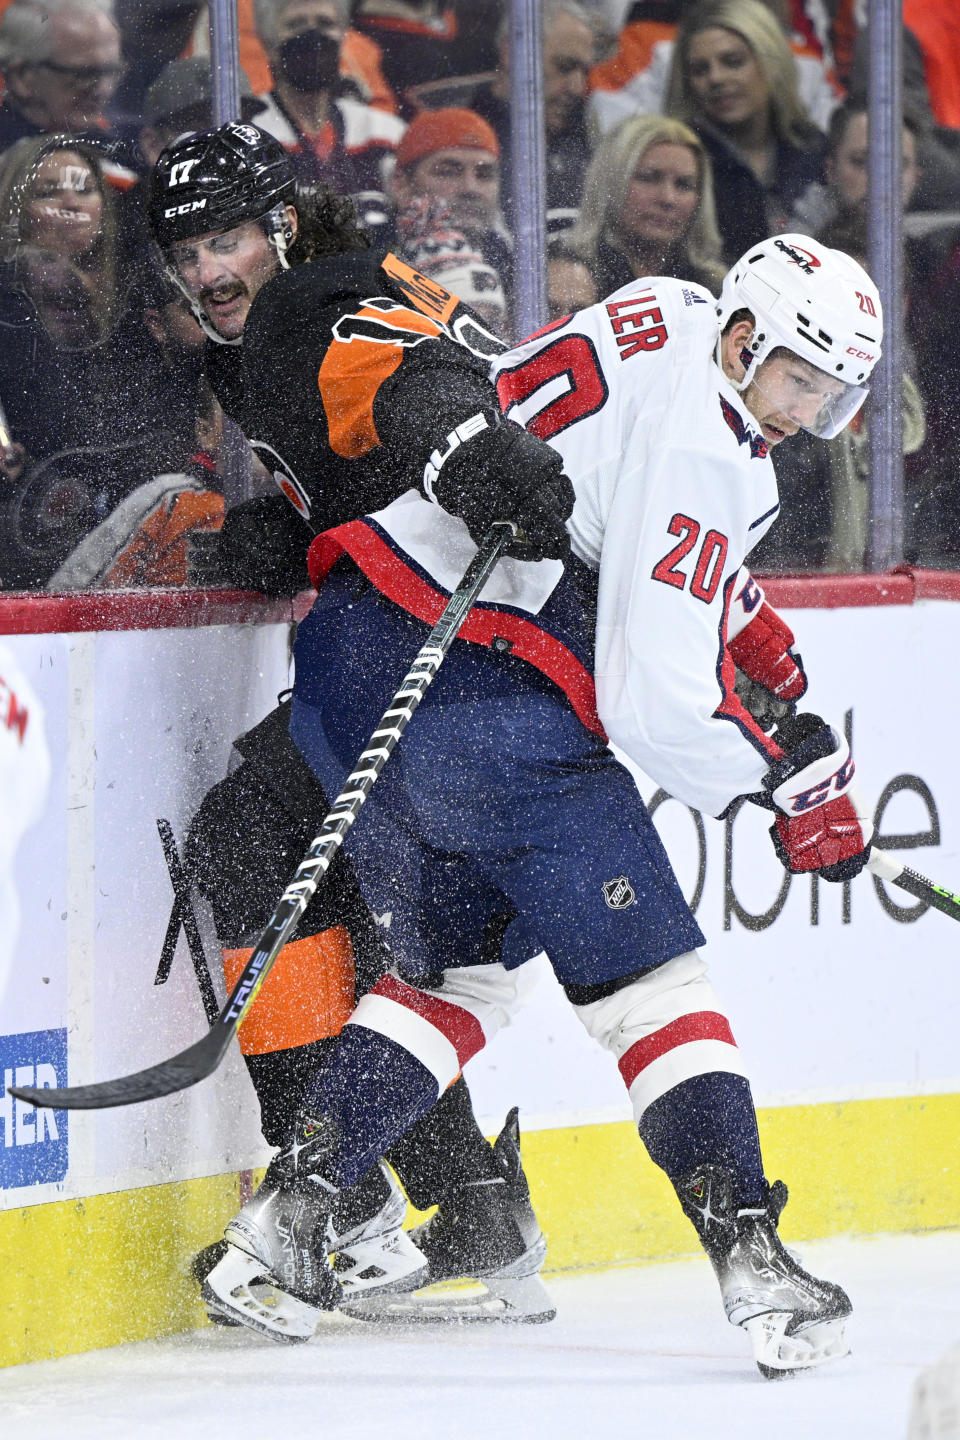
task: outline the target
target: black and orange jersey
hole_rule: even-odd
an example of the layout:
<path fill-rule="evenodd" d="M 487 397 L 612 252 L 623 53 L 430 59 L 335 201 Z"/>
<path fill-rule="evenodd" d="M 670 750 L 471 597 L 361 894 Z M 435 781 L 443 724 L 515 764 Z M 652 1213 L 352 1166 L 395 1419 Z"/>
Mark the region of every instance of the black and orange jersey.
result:
<path fill-rule="evenodd" d="M 422 480 L 430 454 L 458 424 L 482 408 L 498 410 L 495 391 L 488 378 L 489 357 L 505 348 L 454 295 L 390 254 L 381 261 L 366 252 L 324 258 L 282 273 L 263 286 L 250 309 L 240 348 L 208 344 L 208 373 L 224 408 L 237 422 L 291 504 L 318 532 L 379 509 Z"/>

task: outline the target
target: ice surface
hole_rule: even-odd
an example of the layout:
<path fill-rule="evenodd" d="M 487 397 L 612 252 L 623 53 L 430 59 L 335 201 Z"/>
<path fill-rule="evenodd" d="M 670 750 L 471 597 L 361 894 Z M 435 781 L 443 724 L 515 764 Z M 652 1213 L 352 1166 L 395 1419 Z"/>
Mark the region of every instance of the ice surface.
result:
<path fill-rule="evenodd" d="M 825 1241 L 803 1247 L 803 1260 L 815 1272 L 845 1284 L 854 1302 L 852 1357 L 813 1373 L 774 1383 L 763 1381 L 750 1360 L 745 1336 L 725 1323 L 714 1280 L 705 1259 L 549 1278 L 560 1315 L 551 1325 L 384 1329 L 332 1317 L 308 1345 L 283 1347 L 245 1332 L 214 1329 L 0 1372 L 0 1434 L 4 1440 L 248 1440 L 352 1436 L 362 1440 L 528 1440 L 631 1436 L 631 1440 L 687 1440 L 694 1434 L 717 1440 L 861 1440 L 905 1440 L 911 1388 L 916 1375 L 960 1338 L 960 1231 L 926 1235 Z"/>

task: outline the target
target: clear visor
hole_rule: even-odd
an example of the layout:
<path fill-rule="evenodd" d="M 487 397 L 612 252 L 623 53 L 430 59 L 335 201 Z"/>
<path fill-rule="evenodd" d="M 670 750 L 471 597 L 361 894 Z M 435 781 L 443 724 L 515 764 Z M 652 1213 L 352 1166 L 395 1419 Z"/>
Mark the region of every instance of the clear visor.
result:
<path fill-rule="evenodd" d="M 762 395 L 766 413 L 760 417 L 764 422 L 776 426 L 783 420 L 789 421 L 788 434 L 795 425 L 822 439 L 833 439 L 847 426 L 862 406 L 869 389 L 869 385 L 854 385 L 831 376 L 791 353 L 780 351 L 762 363 L 749 381 Z"/>

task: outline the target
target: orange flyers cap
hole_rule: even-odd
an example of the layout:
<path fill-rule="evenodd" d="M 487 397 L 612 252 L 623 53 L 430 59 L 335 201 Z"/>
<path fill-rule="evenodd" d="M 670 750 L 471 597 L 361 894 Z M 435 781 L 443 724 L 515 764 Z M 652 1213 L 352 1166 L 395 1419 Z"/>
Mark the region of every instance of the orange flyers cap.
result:
<path fill-rule="evenodd" d="M 489 123 L 473 111 L 461 108 L 447 108 L 422 112 L 414 118 L 401 139 L 396 151 L 396 162 L 402 167 L 408 167 L 441 149 L 454 148 L 478 148 L 499 157 L 500 147 L 496 134 Z"/>

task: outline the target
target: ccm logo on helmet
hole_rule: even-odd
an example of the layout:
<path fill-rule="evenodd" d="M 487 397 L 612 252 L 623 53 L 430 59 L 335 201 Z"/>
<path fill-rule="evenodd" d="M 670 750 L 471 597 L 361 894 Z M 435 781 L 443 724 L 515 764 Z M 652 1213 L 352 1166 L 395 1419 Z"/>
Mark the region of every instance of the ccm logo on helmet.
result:
<path fill-rule="evenodd" d="M 872 354 L 852 347 L 847 347 L 846 353 L 862 360 L 867 361 L 873 361 L 876 357 Z"/>
<path fill-rule="evenodd" d="M 821 263 L 811 252 L 789 245 L 779 238 L 774 241 L 776 247 L 788 256 L 791 261 L 796 264 L 807 274 L 812 274 L 816 268 L 820 268 Z"/>
<path fill-rule="evenodd" d="M 207 201 L 207 197 L 199 199 L 176 206 L 171 207 L 164 210 L 164 218 L 171 218 L 191 213 L 198 210 L 205 208 Z"/>

